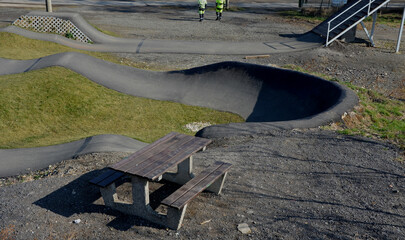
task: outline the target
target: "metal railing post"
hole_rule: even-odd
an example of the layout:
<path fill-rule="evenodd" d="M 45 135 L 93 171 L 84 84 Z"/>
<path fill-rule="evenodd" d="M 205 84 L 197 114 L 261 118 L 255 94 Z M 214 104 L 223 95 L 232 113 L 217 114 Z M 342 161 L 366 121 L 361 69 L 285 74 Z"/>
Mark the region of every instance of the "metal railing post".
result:
<path fill-rule="evenodd" d="M 48 12 L 52 12 L 52 5 L 51 0 L 46 0 L 46 11 Z"/>
<path fill-rule="evenodd" d="M 373 15 L 373 20 L 371 32 L 371 38 L 373 41 L 373 37 L 374 35 L 375 29 L 377 18 L 377 12 L 374 12 Z"/>
<path fill-rule="evenodd" d="M 326 41 L 326 46 L 328 46 L 329 37 L 330 29 L 330 22 L 328 22 L 328 27 Z"/>
<path fill-rule="evenodd" d="M 399 33 L 398 40 L 396 48 L 396 53 L 398 53 L 399 52 L 400 44 L 402 36 L 403 28 L 405 21 L 405 6 L 404 8 L 403 15 L 402 19 Z"/>

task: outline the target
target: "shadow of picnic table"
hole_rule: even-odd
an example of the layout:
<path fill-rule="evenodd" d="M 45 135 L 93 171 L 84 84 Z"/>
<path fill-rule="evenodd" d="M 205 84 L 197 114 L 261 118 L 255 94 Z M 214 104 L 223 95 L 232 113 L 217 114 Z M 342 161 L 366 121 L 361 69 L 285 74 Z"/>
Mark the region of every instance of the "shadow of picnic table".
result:
<path fill-rule="evenodd" d="M 105 206 L 100 193 L 99 188 L 89 183 L 89 181 L 96 176 L 102 174 L 107 168 L 99 170 L 95 170 L 82 175 L 73 181 L 40 199 L 33 203 L 52 212 L 68 218 L 76 214 L 91 213 L 99 213 L 116 217 L 106 225 L 122 231 L 127 230 L 134 226 L 149 226 L 155 228 L 164 228 L 164 227 L 138 217 L 124 214 Z M 150 194 L 150 205 L 154 210 L 159 206 L 161 201 L 168 196 L 179 187 L 175 184 L 168 183 L 161 186 Z M 128 181 L 128 179 L 123 179 L 116 185 L 120 185 Z"/>

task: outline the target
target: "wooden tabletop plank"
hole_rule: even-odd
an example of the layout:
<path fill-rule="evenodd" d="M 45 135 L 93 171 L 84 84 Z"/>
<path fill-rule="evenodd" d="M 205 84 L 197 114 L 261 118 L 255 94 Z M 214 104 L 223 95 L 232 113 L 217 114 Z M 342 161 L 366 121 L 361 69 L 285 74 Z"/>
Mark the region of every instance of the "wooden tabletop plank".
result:
<path fill-rule="evenodd" d="M 129 163 L 130 163 L 135 159 L 141 156 L 147 152 L 151 151 L 162 143 L 168 141 L 174 137 L 179 135 L 181 134 L 174 132 L 172 132 L 168 134 L 154 142 L 153 143 L 146 146 L 132 154 L 130 156 L 111 166 L 111 168 L 124 168 L 122 167 Z"/>
<path fill-rule="evenodd" d="M 137 165 L 133 164 L 129 164 L 128 167 L 127 171 L 133 173 L 134 169 L 138 169 L 138 171 L 146 167 L 154 162 L 160 158 L 165 158 L 167 157 L 167 153 L 169 153 L 176 150 L 177 149 L 182 145 L 186 143 L 192 139 L 192 137 L 190 136 L 182 137 L 184 136 L 176 136 L 176 137 L 167 142 L 163 143 L 153 150 L 148 152 L 141 156 L 136 159 L 138 161 L 142 160 L 142 163 Z"/>
<path fill-rule="evenodd" d="M 111 166 L 112 169 L 130 174 L 147 178 L 153 180 L 160 176 L 168 170 L 209 144 L 212 140 L 172 132 L 164 137 L 145 147 L 119 162 Z"/>
<path fill-rule="evenodd" d="M 169 169 L 183 161 L 189 157 L 194 153 L 200 150 L 204 147 L 207 142 L 208 141 L 203 141 L 199 139 L 194 138 L 193 141 L 183 146 L 183 148 L 175 154 L 176 155 L 171 154 L 172 157 L 165 159 L 165 161 L 161 161 L 159 165 L 158 165 L 152 170 L 145 174 L 144 177 L 154 180 L 160 176 L 164 173 Z"/>
<path fill-rule="evenodd" d="M 153 148 L 147 149 L 147 151 L 143 151 L 142 154 L 138 154 L 133 157 L 131 157 L 131 161 L 128 162 L 124 165 L 122 165 L 118 167 L 112 167 L 113 169 L 125 172 L 129 172 L 132 173 L 130 169 L 137 168 L 143 168 L 149 164 L 150 164 L 150 160 L 149 159 L 154 156 L 158 155 L 162 152 L 166 151 L 168 149 L 176 149 L 176 144 L 179 144 L 184 141 L 188 141 L 188 140 L 193 137 L 189 136 L 176 135 L 171 138 L 161 142 Z"/>
<path fill-rule="evenodd" d="M 147 158 L 143 158 L 143 160 L 142 164 L 135 165 L 133 164 L 132 163 L 131 168 L 126 169 L 126 172 L 134 175 L 143 176 L 150 171 L 163 163 L 169 159 L 170 159 L 175 155 L 182 151 L 182 146 L 187 145 L 191 140 L 192 142 L 192 138 L 193 137 L 190 136 L 183 138 L 169 145 L 165 148 L 150 153 Z"/>

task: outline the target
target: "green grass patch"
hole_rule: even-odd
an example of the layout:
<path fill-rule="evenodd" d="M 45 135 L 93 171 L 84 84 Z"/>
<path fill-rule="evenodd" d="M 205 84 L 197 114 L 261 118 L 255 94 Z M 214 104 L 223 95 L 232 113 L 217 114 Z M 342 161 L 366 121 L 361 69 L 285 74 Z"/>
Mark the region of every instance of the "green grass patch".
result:
<path fill-rule="evenodd" d="M 0 32 L 0 57 L 4 58 L 21 60 L 25 60 L 38 58 L 54 54 L 65 52 L 77 52 L 86 54 L 107 61 L 123 65 L 131 66 L 132 67 L 150 70 L 174 70 L 172 69 L 168 69 L 164 66 L 152 65 L 148 65 L 144 63 L 135 63 L 127 59 L 123 58 L 116 57 L 115 55 L 108 53 L 93 52 L 89 51 L 80 50 L 68 47 L 55 43 L 46 41 L 31 39 L 12 33 Z"/>
<path fill-rule="evenodd" d="M 78 52 L 83 53 L 99 58 L 116 63 L 120 63 L 120 59 L 107 53 L 92 52 L 88 51 L 79 50 L 68 47 L 55 43 L 46 41 L 31 39 L 16 34 L 4 32 L 0 32 L 0 57 L 4 58 L 22 60 L 26 60 L 31 59 L 38 58 L 50 55 L 65 52 Z"/>
<path fill-rule="evenodd" d="M 295 20 L 299 20 L 306 21 L 312 23 L 319 23 L 327 19 L 326 13 L 322 12 L 317 9 L 310 10 L 312 11 L 302 9 L 304 10 L 302 10 L 297 11 L 293 10 L 283 11 L 278 12 L 278 14 L 284 17 Z"/>
<path fill-rule="evenodd" d="M 402 17 L 402 13 L 397 13 L 391 12 L 393 13 L 379 13 L 377 17 L 377 23 L 380 24 L 384 24 L 393 27 L 399 27 L 401 23 Z M 365 19 L 365 22 L 372 22 L 373 20 L 372 16 L 370 16 Z"/>
<path fill-rule="evenodd" d="M 99 31 L 107 35 L 109 35 L 115 37 L 122 37 L 117 33 L 106 30 L 100 28 L 92 24 L 90 24 L 90 25 Z"/>
<path fill-rule="evenodd" d="M 151 142 L 172 131 L 190 134 L 194 134 L 183 127 L 188 123 L 195 122 L 208 122 L 219 124 L 245 121 L 240 117 L 231 113 L 216 111 L 208 108 L 196 107 L 170 102 L 160 101 L 129 96 L 101 86 L 74 72 L 61 67 L 52 67 L 20 74 L 0 76 L 0 133 L 0 148 L 10 148 L 33 147 L 51 145 L 68 142 L 99 134 L 118 134 L 128 136 L 146 142 Z"/>
<path fill-rule="evenodd" d="M 291 70 L 305 73 L 319 77 L 330 81 L 335 81 L 339 82 L 339 80 L 335 78 L 330 77 L 329 75 L 317 72 L 310 71 L 305 69 L 305 68 L 292 64 L 286 64 L 288 65 L 284 65 L 281 67 L 287 69 Z"/>
<path fill-rule="evenodd" d="M 387 97 L 375 91 L 359 87 L 347 82 L 340 81 L 325 74 L 309 71 L 301 67 L 294 65 L 285 65 L 284 68 L 302 72 L 317 76 L 332 81 L 336 81 L 348 87 L 357 93 L 359 100 L 359 105 L 353 112 L 349 114 L 343 119 L 343 123 L 338 124 L 338 131 L 343 134 L 368 136 L 370 137 L 389 140 L 403 149 L 405 149 L 405 103 L 401 101 Z"/>
<path fill-rule="evenodd" d="M 280 15 L 287 18 L 292 19 L 305 21 L 313 23 L 319 23 L 324 21 L 330 16 L 331 16 L 336 9 L 332 8 L 321 9 L 317 8 L 303 8 L 300 10 L 296 10 L 280 11 L 279 14 Z M 402 19 L 402 13 L 392 12 L 386 12 L 388 13 L 383 12 L 378 14 L 377 21 L 378 24 L 384 24 L 393 27 L 399 27 Z M 371 28 L 372 16 L 370 16 L 365 19 L 366 25 L 369 28 Z"/>
<path fill-rule="evenodd" d="M 358 134 L 366 136 L 376 137 L 390 140 L 398 145 L 403 149 L 405 149 L 405 123 L 404 119 L 405 113 L 405 103 L 396 99 L 392 99 L 374 91 L 358 87 L 348 83 L 343 83 L 346 85 L 358 94 L 360 102 L 360 106 L 354 110 L 354 114 L 348 116 L 344 118 L 345 125 L 346 129 L 343 130 L 342 133 L 349 134 Z"/>

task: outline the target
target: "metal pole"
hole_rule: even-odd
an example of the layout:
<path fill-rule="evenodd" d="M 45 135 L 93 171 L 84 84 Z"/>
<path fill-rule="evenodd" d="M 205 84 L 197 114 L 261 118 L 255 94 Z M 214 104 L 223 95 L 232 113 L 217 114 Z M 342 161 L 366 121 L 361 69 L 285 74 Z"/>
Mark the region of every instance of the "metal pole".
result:
<path fill-rule="evenodd" d="M 374 12 L 373 17 L 373 21 L 372 26 L 371 33 L 369 37 L 373 47 L 375 47 L 374 40 L 374 34 L 377 18 L 377 12 Z"/>
<path fill-rule="evenodd" d="M 403 15 L 400 28 L 398 39 L 397 43 L 396 52 L 397 53 L 399 52 L 400 44 L 402 36 L 403 28 L 405 20 L 405 6 L 404 8 Z"/>
<path fill-rule="evenodd" d="M 46 11 L 48 12 L 52 12 L 52 5 L 51 0 L 46 0 Z"/>

